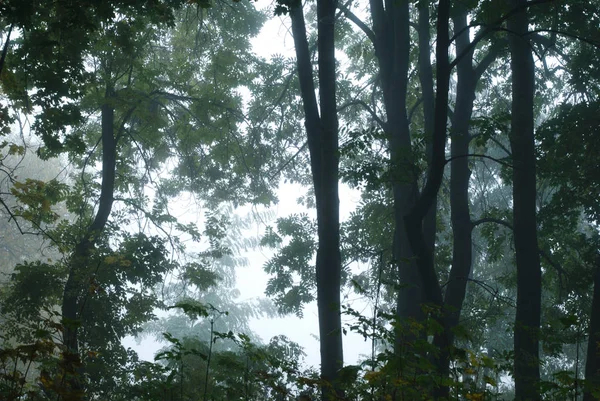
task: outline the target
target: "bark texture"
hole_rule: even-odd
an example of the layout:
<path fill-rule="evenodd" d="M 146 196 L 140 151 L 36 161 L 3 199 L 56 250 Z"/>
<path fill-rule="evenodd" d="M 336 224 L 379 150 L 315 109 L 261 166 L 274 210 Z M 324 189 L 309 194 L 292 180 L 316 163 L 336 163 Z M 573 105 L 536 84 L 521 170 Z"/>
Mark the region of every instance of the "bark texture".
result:
<path fill-rule="evenodd" d="M 515 397 L 517 401 L 531 401 L 540 400 L 539 336 L 541 309 L 541 273 L 537 237 L 536 200 L 536 177 L 534 135 L 534 64 L 530 44 L 527 36 L 528 26 L 526 0 L 511 0 L 511 5 L 517 10 L 507 22 L 511 55 L 512 87 L 512 101 L 510 141 L 513 158 L 513 221 L 517 276 L 517 306 L 514 333 L 514 345 L 515 359 L 514 363 Z"/>

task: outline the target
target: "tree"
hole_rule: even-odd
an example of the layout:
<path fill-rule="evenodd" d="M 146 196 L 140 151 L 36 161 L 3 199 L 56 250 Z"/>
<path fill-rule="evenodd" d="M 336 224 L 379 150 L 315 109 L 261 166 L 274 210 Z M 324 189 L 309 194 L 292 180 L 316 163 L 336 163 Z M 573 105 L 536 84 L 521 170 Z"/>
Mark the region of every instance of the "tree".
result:
<path fill-rule="evenodd" d="M 422 229 L 423 222 L 436 197 L 442 182 L 445 163 L 445 150 L 447 130 L 448 103 L 450 72 L 450 66 L 448 50 L 450 44 L 449 31 L 450 3 L 442 0 L 438 6 L 438 10 L 436 30 L 437 35 L 436 54 L 437 65 L 435 111 L 431 162 L 425 186 L 414 206 L 408 214 L 403 217 L 410 245 L 414 251 L 426 301 L 443 311 L 443 301 L 440 287 L 434 264 L 433 251 L 427 247 Z M 450 334 L 446 319 L 442 314 L 440 321 L 442 334 L 436 337 L 436 346 L 439 350 L 434 363 L 438 374 L 443 378 L 448 376 L 448 363 L 450 348 Z M 433 391 L 434 397 L 443 399 L 448 397 L 448 387 L 441 383 Z"/>
<path fill-rule="evenodd" d="M 110 218 L 115 201 L 121 202 L 132 216 L 140 215 L 160 230 L 166 223 L 193 237 L 196 233 L 194 227 L 178 224 L 169 214 L 167 198 L 181 191 L 181 186 L 169 187 L 168 181 L 158 188 L 153 207 L 148 207 L 148 200 L 144 195 L 144 184 L 153 182 L 152 174 L 170 157 L 169 138 L 180 149 L 191 149 L 190 144 L 177 137 L 185 121 L 168 132 L 165 128 L 168 117 L 186 110 L 189 103 L 196 113 L 204 99 L 184 92 L 200 89 L 181 84 L 189 68 L 178 74 L 170 72 L 168 84 L 177 89 L 172 94 L 165 91 L 164 73 L 161 55 L 150 51 L 152 44 L 162 40 L 160 28 L 172 19 L 174 3 L 168 6 L 145 9 L 145 2 L 122 9 L 123 13 L 115 17 L 108 8 L 110 19 L 89 35 L 96 40 L 92 47 L 88 42 L 74 50 L 73 57 L 81 64 L 86 61 L 95 69 L 82 79 L 80 92 L 73 93 L 68 113 L 74 120 L 40 119 L 37 127 L 47 146 L 39 152 L 46 158 L 67 150 L 70 157 L 83 171 L 67 203 L 80 219 L 67 229 L 65 223 L 55 233 L 62 243 L 56 244 L 67 254 L 67 278 L 62 299 L 62 333 L 65 349 L 59 383 L 63 387 L 55 389 L 64 397 L 83 398 L 85 385 L 83 379 L 82 350 L 97 347 L 103 335 L 110 346 L 104 351 L 117 356 L 121 337 L 136 332 L 141 322 L 151 317 L 150 311 L 159 304 L 153 294 L 147 297 L 146 290 L 156 284 L 156 279 L 175 266 L 160 258 L 163 243 L 155 238 L 148 238 L 141 233 L 133 241 L 127 233 L 114 230 Z M 123 326 L 108 333 L 94 328 L 99 323 L 90 316 L 101 317 L 107 323 L 119 303 L 137 312 L 136 316 L 125 316 Z M 127 297 L 126 283 L 141 285 L 142 292 L 128 300 L 113 300 L 119 296 Z M 132 269 L 136 274 L 128 275 L 118 270 L 137 264 L 148 267 L 148 271 Z M 133 244 L 129 252 L 113 250 L 114 244 Z M 82 126 L 79 116 L 82 109 L 93 116 Z M 215 108 L 223 115 L 228 115 L 228 104 L 218 104 Z M 102 377 L 88 360 L 86 373 Z M 230 87 L 239 84 L 234 81 L 228 83 L 230 92 L 218 100 L 228 101 L 232 97 Z M 101 166 L 101 171 L 86 172 L 86 168 L 96 162 Z M 27 75 L 19 66 L 12 66 L 14 76 Z M 96 301 L 105 297 L 104 285 L 111 287 L 105 304 Z M 69 133 L 62 138 L 52 130 L 57 127 Z M 97 210 L 89 200 L 89 195 L 98 197 Z M 101 177 L 100 186 L 92 179 L 98 172 Z M 82 155 L 86 145 L 90 146 L 90 154 Z M 17 93 L 24 90 L 16 85 L 12 89 Z M 116 220 L 126 215 L 121 208 Z M 94 152 L 99 142 L 101 156 Z M 26 40 L 16 52 L 30 44 Z M 100 108 L 99 122 L 93 118 Z M 97 141 L 97 128 L 100 132 L 101 141 Z M 214 62 L 224 54 L 216 53 Z M 35 57 L 31 56 L 28 61 L 36 63 Z M 51 87 L 47 93 L 56 96 Z M 251 23 L 248 29 L 257 32 Z M 51 107 L 52 101 L 41 105 Z M 126 198 L 129 192 L 135 198 Z M 171 237 L 171 244 L 178 242 Z M 120 223 L 128 223 L 125 217 Z M 136 160 L 136 150 L 140 152 Z"/>
<path fill-rule="evenodd" d="M 489 66 L 497 58 L 499 51 L 498 44 L 488 49 L 486 54 L 474 65 L 475 48 L 472 44 L 469 34 L 470 30 L 467 24 L 467 17 L 469 10 L 464 5 L 454 4 L 452 14 L 457 56 L 461 58 L 456 64 L 457 74 L 456 99 L 452 117 L 451 134 L 450 166 L 451 170 L 450 183 L 450 197 L 453 238 L 452 263 L 444 298 L 449 328 L 451 332 L 459 323 L 467 286 L 468 279 L 471 274 L 473 245 L 472 240 L 472 225 L 469 208 L 469 184 L 471 172 L 469 166 L 470 143 L 474 136 L 470 131 L 474 103 L 476 96 L 476 88 L 479 80 Z"/>
<path fill-rule="evenodd" d="M 334 36 L 336 2 L 331 0 L 318 0 L 317 5 L 318 32 L 317 47 L 318 60 L 319 102 L 317 103 L 312 67 L 303 10 L 301 2 L 291 2 L 286 10 L 289 14 L 291 19 L 305 119 L 305 126 L 307 137 L 317 213 L 318 244 L 315 270 L 316 274 L 322 380 L 326 383 L 321 386 L 322 399 L 327 400 L 342 396 L 342 390 L 337 382 L 338 371 L 343 365 L 343 355 L 340 304 L 341 270 L 338 182 L 338 126 L 336 96 L 335 49 Z"/>
<path fill-rule="evenodd" d="M 528 12 L 526 8 L 526 1 L 517 0 L 510 3 L 517 10 L 507 22 L 507 27 L 511 33 L 509 40 L 511 53 L 512 93 L 511 126 L 510 141 L 513 160 L 513 221 L 517 276 L 517 305 L 514 340 L 515 354 L 515 396 L 517 400 L 540 400 L 539 379 L 539 333 L 541 314 L 541 273 L 537 234 L 536 205 L 536 177 L 534 137 L 534 64 L 529 42 L 526 36 L 528 29 Z"/>

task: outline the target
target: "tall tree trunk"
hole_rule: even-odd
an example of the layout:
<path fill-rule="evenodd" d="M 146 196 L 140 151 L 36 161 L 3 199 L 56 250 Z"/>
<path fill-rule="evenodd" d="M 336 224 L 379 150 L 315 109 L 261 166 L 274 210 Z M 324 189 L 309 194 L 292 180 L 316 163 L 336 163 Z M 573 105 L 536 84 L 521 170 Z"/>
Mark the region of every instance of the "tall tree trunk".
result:
<path fill-rule="evenodd" d="M 590 316 L 588 345 L 585 369 L 586 386 L 584 392 L 583 401 L 593 401 L 598 399 L 592 393 L 600 391 L 600 254 L 597 258 L 597 264 L 594 276 L 594 286 L 591 311 Z"/>
<path fill-rule="evenodd" d="M 470 174 L 468 153 L 470 138 L 469 129 L 475 95 L 475 88 L 477 81 L 472 64 L 472 49 L 460 61 L 457 66 L 457 87 L 456 101 L 451 132 L 451 154 L 450 199 L 453 240 L 452 265 L 444 299 L 451 339 L 449 343 L 453 342 L 452 329 L 458 325 L 461 311 L 466 292 L 467 280 L 471 271 L 472 261 L 472 232 L 469 205 L 469 186 Z M 460 5 L 455 5 L 453 21 L 455 33 L 465 29 L 456 39 L 457 53 L 465 52 L 470 42 L 467 27 L 467 9 Z"/>
<path fill-rule="evenodd" d="M 386 111 L 386 132 L 389 138 L 390 153 L 392 164 L 392 185 L 395 226 L 393 245 L 393 256 L 397 265 L 400 284 L 397 299 L 397 315 L 400 323 L 409 319 L 424 320 L 421 306 L 423 299 L 421 282 L 403 221 L 404 217 L 412 207 L 418 195 L 417 185 L 406 106 L 410 43 L 409 28 L 409 5 L 408 1 L 379 0 L 371 0 L 370 4 L 373 23 L 374 44 L 379 66 L 385 111 Z M 396 348 L 398 352 L 403 349 L 406 342 L 415 339 L 408 331 L 399 329 L 396 338 Z"/>
<path fill-rule="evenodd" d="M 474 101 L 476 97 L 476 86 L 483 73 L 496 58 L 499 52 L 499 47 L 492 47 L 477 66 L 473 66 L 473 51 L 467 27 L 468 9 L 460 3 L 455 3 L 453 11 L 453 25 L 456 36 L 456 45 L 457 57 L 461 58 L 457 65 L 457 79 L 456 100 L 451 133 L 451 168 L 450 191 L 451 216 L 453 236 L 453 249 L 452 266 L 444 299 L 450 333 L 450 343 L 453 343 L 453 329 L 459 324 L 461 312 L 466 293 L 467 281 L 470 275 L 472 266 L 472 226 L 469 207 L 469 184 L 471 172 L 469 166 L 469 144 L 472 138 L 469 132 Z"/>
<path fill-rule="evenodd" d="M 312 68 L 303 13 L 301 4 L 290 11 L 305 118 L 305 126 L 307 134 L 316 201 L 318 232 L 318 247 L 316 261 L 317 299 L 318 307 L 321 363 L 321 377 L 326 382 L 321 388 L 323 401 L 342 397 L 342 391 L 337 379 L 339 370 L 343 365 L 343 356 L 340 308 L 341 266 L 339 220 L 338 169 L 338 123 L 336 107 L 336 84 L 334 45 L 335 0 L 317 0 L 318 33 L 319 96 L 320 114 L 315 94 Z"/>
<path fill-rule="evenodd" d="M 531 50 L 527 35 L 528 27 L 528 19 L 525 0 L 511 0 L 512 7 L 519 8 L 507 22 L 511 55 L 512 87 L 512 100 L 510 141 L 513 158 L 513 221 L 517 276 L 517 306 L 514 333 L 514 345 L 515 359 L 514 363 L 515 393 L 516 401 L 529 401 L 540 400 L 539 335 L 541 312 L 541 273 L 537 237 L 536 200 L 536 178 L 534 136 L 534 64 Z"/>
<path fill-rule="evenodd" d="M 450 4 L 449 0 L 440 0 L 438 6 L 436 56 L 437 63 L 436 80 L 435 115 L 432 145 L 432 156 L 426 184 L 412 210 L 403 218 L 409 242 L 415 254 L 425 296 L 425 300 L 443 310 L 443 300 L 441 290 L 435 269 L 432 250 L 428 247 L 423 230 L 423 221 L 435 201 L 443 179 L 444 168 L 446 163 L 445 152 L 447 129 L 448 104 L 450 69 L 448 50 L 450 42 L 449 33 L 449 26 Z M 437 319 L 445 334 L 434 337 L 434 345 L 438 348 L 439 352 L 434 359 L 440 383 L 434 390 L 433 397 L 437 400 L 443 400 L 448 399 L 449 389 L 446 383 L 449 373 L 449 332 L 446 320 L 442 314 Z"/>
<path fill-rule="evenodd" d="M 469 207 L 469 184 L 471 172 L 469 166 L 469 143 L 472 138 L 469 132 L 474 101 L 476 97 L 476 86 L 481 76 L 498 55 L 498 47 L 492 47 L 476 67 L 473 66 L 473 51 L 467 27 L 467 20 L 468 10 L 463 4 L 455 3 L 453 11 L 453 25 L 456 36 L 456 45 L 457 57 L 461 57 L 457 65 L 457 79 L 456 100 L 451 133 L 451 167 L 450 190 L 451 218 L 453 235 L 453 248 L 452 265 L 444 299 L 450 333 L 450 343 L 453 344 L 453 329 L 459 324 L 461 312 L 466 293 L 467 281 L 470 275 L 472 266 L 472 226 Z"/>
<path fill-rule="evenodd" d="M 431 53 L 430 20 L 429 2 L 421 0 L 418 4 L 418 46 L 419 50 L 418 63 L 419 78 L 421 86 L 421 92 L 423 107 L 424 125 L 424 129 L 426 141 L 426 151 L 428 163 L 430 166 L 432 162 L 433 143 L 432 140 L 434 125 L 434 103 L 433 72 L 430 57 Z M 436 219 L 437 215 L 437 198 L 430 208 L 424 220 L 423 229 L 426 242 L 432 253 L 435 254 L 435 244 L 437 229 Z"/>
<path fill-rule="evenodd" d="M 62 303 L 63 337 L 64 348 L 62 365 L 63 369 L 63 398 L 70 400 L 81 400 L 85 398 L 84 387 L 83 369 L 79 353 L 78 327 L 81 323 L 82 311 L 91 275 L 90 268 L 90 260 L 96 239 L 104 230 L 112 209 L 115 180 L 116 152 L 116 141 L 114 133 L 114 110 L 109 100 L 113 95 L 112 90 L 107 88 L 106 95 L 107 102 L 101 106 L 102 177 L 101 191 L 97 213 L 93 221 L 80 240 L 75 246 L 75 250 L 70 259 L 68 278 L 64 289 Z"/>

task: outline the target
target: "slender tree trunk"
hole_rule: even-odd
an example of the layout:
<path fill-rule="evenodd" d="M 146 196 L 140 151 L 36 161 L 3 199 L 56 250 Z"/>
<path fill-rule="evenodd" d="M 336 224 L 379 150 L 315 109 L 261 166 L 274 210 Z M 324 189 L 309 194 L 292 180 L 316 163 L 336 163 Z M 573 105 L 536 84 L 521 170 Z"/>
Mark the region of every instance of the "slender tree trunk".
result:
<path fill-rule="evenodd" d="M 472 65 L 473 51 L 466 50 L 470 44 L 469 33 L 467 26 L 467 8 L 458 4 L 454 8 L 453 24 L 455 32 L 463 32 L 456 39 L 457 54 L 464 54 L 457 66 L 457 91 L 453 122 L 451 132 L 451 159 L 450 198 L 453 244 L 452 265 L 444 299 L 450 333 L 450 343 L 453 343 L 453 329 L 458 325 L 463 304 L 466 293 L 467 281 L 471 271 L 472 263 L 472 229 L 469 206 L 469 183 L 470 177 L 469 158 L 466 156 L 469 152 L 470 135 L 469 130 L 478 77 Z"/>
<path fill-rule="evenodd" d="M 374 44 L 379 66 L 382 86 L 384 105 L 386 113 L 386 132 L 389 138 L 390 153 L 392 164 L 392 185 L 395 226 L 393 245 L 393 256 L 397 264 L 400 288 L 397 297 L 397 315 L 400 323 L 405 322 L 409 319 L 423 320 L 424 316 L 421 309 L 423 299 L 421 282 L 404 224 L 404 217 L 412 207 L 418 195 L 417 180 L 412 153 L 411 138 L 406 108 L 406 100 L 408 76 L 410 43 L 409 28 L 409 1 L 392 1 L 371 0 L 370 4 L 373 23 Z M 414 336 L 407 330 L 400 328 L 396 336 L 396 350 L 400 353 L 406 343 L 414 340 Z"/>
<path fill-rule="evenodd" d="M 62 307 L 63 331 L 63 340 L 64 348 L 62 365 L 63 369 L 63 398 L 75 401 L 85 399 L 85 391 L 82 365 L 79 353 L 78 329 L 81 324 L 81 315 L 91 274 L 90 269 L 90 259 L 97 237 L 103 232 L 111 212 L 113 201 L 115 178 L 116 154 L 116 141 L 114 133 L 114 107 L 107 102 L 101 107 L 102 167 L 102 182 L 98 209 L 95 218 L 81 239 L 76 245 L 74 252 L 71 256 L 69 273 L 63 294 Z M 107 101 L 112 95 L 112 90 L 107 89 L 106 94 Z"/>
<path fill-rule="evenodd" d="M 424 124 L 424 128 L 426 143 L 426 150 L 429 167 L 431 166 L 432 160 L 433 145 L 432 138 L 434 126 L 434 101 L 433 72 L 430 58 L 431 54 L 430 15 L 429 2 L 421 1 L 418 4 L 418 43 L 419 51 L 418 62 L 419 78 L 421 86 L 421 93 L 423 105 Z M 437 215 L 437 198 L 428 211 L 424 221 L 423 228 L 425 240 L 432 253 L 435 254 L 435 244 L 437 229 L 436 219 Z"/>
<path fill-rule="evenodd" d="M 469 132 L 474 101 L 476 97 L 476 86 L 481 76 L 498 55 L 498 47 L 491 48 L 477 66 L 473 66 L 473 51 L 470 47 L 471 43 L 467 26 L 467 20 L 468 10 L 463 4 L 455 3 L 453 11 L 453 21 L 454 31 L 458 35 L 456 39 L 456 52 L 461 58 L 457 66 L 457 78 L 456 101 L 451 132 L 451 167 L 450 190 L 451 216 L 453 235 L 453 251 L 452 266 L 444 299 L 450 333 L 450 343 L 453 344 L 453 329 L 459 324 L 461 312 L 466 294 L 467 281 L 471 273 L 472 263 L 472 226 L 469 207 L 469 184 L 471 172 L 469 166 L 469 143 L 472 138 Z"/>
<path fill-rule="evenodd" d="M 512 109 L 510 141 L 513 158 L 513 220 L 517 275 L 517 306 L 514 333 L 514 345 L 515 359 L 514 363 L 515 393 L 516 401 L 531 401 L 540 400 L 539 333 L 541 314 L 541 273 L 537 237 L 536 202 L 536 179 L 533 114 L 534 98 L 534 64 L 530 45 L 527 37 L 528 23 L 526 0 L 511 0 L 512 7 L 521 7 L 507 22 L 511 55 L 512 85 Z"/>
<path fill-rule="evenodd" d="M 445 164 L 445 148 L 446 144 L 450 69 L 448 50 L 450 42 L 449 29 L 450 0 L 440 0 L 438 6 L 436 54 L 437 65 L 436 84 L 435 113 L 431 163 L 426 184 L 413 208 L 404 219 L 405 226 L 409 242 L 415 254 L 425 296 L 425 300 L 443 310 L 443 300 L 441 290 L 435 269 L 432 250 L 428 247 L 423 230 L 423 221 L 435 201 L 442 182 Z M 449 332 L 447 322 L 443 315 L 436 317 L 443 330 L 443 335 L 434 337 L 434 344 L 440 352 L 434 357 L 435 366 L 441 383 L 434 389 L 433 396 L 435 400 L 446 400 L 449 396 L 449 389 L 446 383 L 449 373 Z"/>
<path fill-rule="evenodd" d="M 584 392 L 583 401 L 593 401 L 598 399 L 592 395 L 600 390 L 600 256 L 598 256 L 597 266 L 595 270 L 594 279 L 594 287 L 590 317 L 588 344 L 585 371 L 586 386 Z"/>
<path fill-rule="evenodd" d="M 316 200 L 318 233 L 318 246 L 316 263 L 317 296 L 319 323 L 321 365 L 321 375 L 326 384 L 321 387 L 323 401 L 342 397 L 342 391 L 337 379 L 339 370 L 343 365 L 343 356 L 340 305 L 341 266 L 339 221 L 338 168 L 338 123 L 336 106 L 334 38 L 335 0 L 317 0 L 318 36 L 319 94 L 320 114 L 315 94 L 312 68 L 303 13 L 301 6 L 294 7 L 290 12 L 295 45 L 308 141 Z"/>
<path fill-rule="evenodd" d="M 321 115 L 321 137 L 319 150 L 322 160 L 322 169 L 317 173 L 320 177 L 319 191 L 321 199 L 316 201 L 319 238 L 316 264 L 321 366 L 323 379 L 333 384 L 333 392 L 325 386 L 322 391 L 323 401 L 339 397 L 343 394 L 337 382 L 338 371 L 343 365 L 343 352 L 340 307 L 341 267 L 339 220 L 338 169 L 338 125 L 336 99 L 336 86 L 334 32 L 336 0 L 317 0 L 318 37 L 319 95 Z"/>

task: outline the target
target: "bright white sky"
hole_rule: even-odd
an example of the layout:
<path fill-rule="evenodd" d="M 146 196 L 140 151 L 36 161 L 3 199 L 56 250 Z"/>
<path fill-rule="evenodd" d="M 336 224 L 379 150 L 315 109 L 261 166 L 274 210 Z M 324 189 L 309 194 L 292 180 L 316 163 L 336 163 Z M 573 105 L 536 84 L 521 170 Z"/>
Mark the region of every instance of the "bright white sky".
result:
<path fill-rule="evenodd" d="M 266 343 L 275 335 L 284 335 L 304 347 L 307 365 L 318 367 L 320 362 L 319 352 L 317 311 L 316 302 L 305 307 L 303 320 L 293 316 L 274 319 L 254 319 L 251 323 L 252 330 Z M 293 57 L 294 53 L 293 40 L 289 26 L 289 18 L 271 17 L 265 25 L 260 35 L 252 41 L 254 52 L 268 59 L 273 53 Z M 244 255 L 249 261 L 249 266 L 237 269 L 238 288 L 241 294 L 239 301 L 264 297 L 264 291 L 269 277 L 262 268 L 268 257 L 267 252 L 259 250 L 253 250 Z M 275 207 L 276 217 L 283 217 L 293 213 L 306 210 L 297 204 L 296 199 L 306 191 L 297 185 L 283 184 L 278 192 L 279 204 Z M 345 364 L 354 364 L 363 355 L 370 353 L 371 345 L 358 335 L 350 333 L 344 337 L 344 348 Z M 123 343 L 136 350 L 143 359 L 152 360 L 156 351 L 164 345 L 149 338 L 144 339 L 140 345 L 132 338 L 127 338 Z M 359 200 L 359 194 L 342 185 L 340 189 L 341 209 L 341 219 L 347 218 Z M 359 300 L 352 303 L 353 307 L 368 315 L 372 312 L 365 302 Z M 255 5 L 261 9 L 273 9 L 274 3 L 269 0 L 259 0 Z M 265 227 L 259 224 L 255 229 L 257 233 L 263 233 Z"/>

